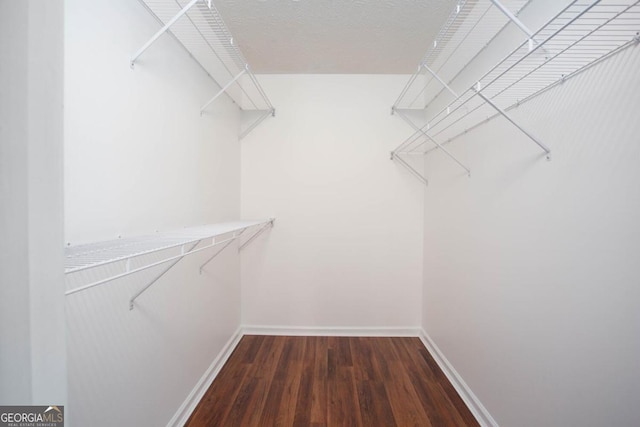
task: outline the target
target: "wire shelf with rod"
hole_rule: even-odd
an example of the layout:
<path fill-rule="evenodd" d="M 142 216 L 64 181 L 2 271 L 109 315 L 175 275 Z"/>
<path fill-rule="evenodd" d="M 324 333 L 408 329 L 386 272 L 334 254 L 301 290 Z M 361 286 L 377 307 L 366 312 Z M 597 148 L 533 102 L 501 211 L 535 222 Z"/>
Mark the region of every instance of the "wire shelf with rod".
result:
<path fill-rule="evenodd" d="M 219 91 L 211 96 L 200 108 L 202 115 L 221 96 L 226 95 L 251 117 L 249 125 L 240 133 L 240 138 L 245 136 L 267 117 L 275 115 L 275 109 L 251 69 L 248 63 L 211 0 L 139 0 L 159 22 L 162 26 L 154 35 L 133 54 L 130 61 L 132 68 L 144 65 L 143 53 L 152 46 L 155 41 L 166 33 L 171 34 L 200 65 L 219 87 Z"/>
<path fill-rule="evenodd" d="M 422 154 L 440 148 L 470 130 L 499 115 L 503 116 L 530 138 L 550 159 L 551 149 L 531 133 L 513 120 L 507 113 L 512 108 L 538 95 L 617 53 L 640 43 L 640 0 L 610 0 L 590 1 L 578 0 L 571 2 L 528 38 L 523 41 L 478 79 L 474 85 L 459 94 L 450 102 L 429 117 L 425 126 L 421 127 L 394 150 L 393 154 Z"/>
<path fill-rule="evenodd" d="M 273 227 L 275 218 L 266 220 L 229 222 L 188 228 L 176 231 L 156 233 L 152 235 L 134 237 L 65 247 L 65 274 L 69 275 L 91 269 L 102 269 L 109 267 L 106 274 L 101 279 L 67 290 L 66 295 L 72 295 L 151 268 L 164 265 L 165 269 L 130 299 L 130 309 L 133 309 L 135 300 L 184 257 L 219 246 L 220 248 L 209 257 L 200 267 L 201 274 L 204 267 L 233 242 L 239 240 L 246 230 L 253 229 L 253 234 L 241 243 L 237 249 L 241 250 L 267 229 Z"/>
<path fill-rule="evenodd" d="M 516 14 L 526 6 L 530 0 L 504 0 L 500 3 L 489 0 L 461 0 L 456 6 L 426 52 L 415 72 L 410 78 L 393 105 L 391 109 L 423 109 L 444 92 L 456 96 L 455 91 L 450 86 L 457 76 L 471 60 L 481 52 L 501 30 L 507 26 L 511 21 L 504 11 L 508 10 Z"/>

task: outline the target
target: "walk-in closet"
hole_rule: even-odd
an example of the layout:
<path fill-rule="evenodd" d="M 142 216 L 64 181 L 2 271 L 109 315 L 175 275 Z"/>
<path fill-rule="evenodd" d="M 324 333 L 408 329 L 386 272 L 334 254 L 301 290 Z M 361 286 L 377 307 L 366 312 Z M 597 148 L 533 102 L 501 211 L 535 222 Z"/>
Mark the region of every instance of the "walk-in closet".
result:
<path fill-rule="evenodd" d="M 29 404 L 64 415 L 65 426 L 523 426 L 640 426 L 640 191 L 640 0 L 107 0 L 0 0 L 0 415 Z"/>

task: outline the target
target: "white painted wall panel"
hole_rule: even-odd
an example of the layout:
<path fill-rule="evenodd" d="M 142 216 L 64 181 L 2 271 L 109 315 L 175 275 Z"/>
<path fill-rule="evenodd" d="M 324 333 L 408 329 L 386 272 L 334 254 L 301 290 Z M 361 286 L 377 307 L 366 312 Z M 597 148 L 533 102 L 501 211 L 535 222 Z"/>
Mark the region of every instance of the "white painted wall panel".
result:
<path fill-rule="evenodd" d="M 219 91 L 218 87 L 175 41 L 170 35 L 164 35 L 142 55 L 133 70 L 129 65 L 130 57 L 161 27 L 139 2 L 119 0 L 97 4 L 71 0 L 66 4 L 65 135 L 65 181 L 66 239 L 73 244 L 150 232 L 210 222 L 237 219 L 239 200 L 239 146 L 237 142 L 239 111 L 225 95 L 200 116 L 200 107 Z"/>
<path fill-rule="evenodd" d="M 305 327 L 382 327 L 419 325 L 420 320 L 422 241 L 422 189 L 419 182 L 407 172 L 389 159 L 389 151 L 412 131 L 399 117 L 390 115 L 389 105 L 406 81 L 407 76 L 317 75 L 264 75 L 259 77 L 277 109 L 276 118 L 267 120 L 242 143 L 242 214 L 246 217 L 271 215 L 277 218 L 274 229 L 245 249 L 242 256 L 242 285 L 243 323 L 247 325 Z"/>
<path fill-rule="evenodd" d="M 65 1 L 65 109 L 65 239 L 74 244 L 150 232 L 237 219 L 240 213 L 240 147 L 237 139 L 239 109 L 223 96 L 201 117 L 198 109 L 219 89 L 171 36 L 165 35 L 142 56 L 133 71 L 129 66 L 129 58 L 160 26 L 139 2 L 126 0 L 97 2 Z M 215 250 L 205 251 L 184 259 L 136 301 L 136 308 L 129 312 L 128 299 L 164 269 L 160 266 L 66 298 L 69 335 L 69 413 L 74 425 L 128 425 L 151 426 L 166 425 L 240 324 L 240 279 L 239 260 L 235 243 L 206 267 L 204 275 L 198 275 L 198 268 Z M 68 289 L 96 278 L 98 274 L 86 271 L 67 280 Z M 118 272 L 122 265 L 110 267 Z"/>
<path fill-rule="evenodd" d="M 640 415 L 636 399 L 640 391 L 640 269 L 637 260 L 640 249 L 640 194 L 639 187 L 640 83 L 637 72 L 640 62 L 638 45 L 512 111 L 515 118 L 551 147 L 554 159 L 548 163 L 537 146 L 500 117 L 450 144 L 449 149 L 467 161 L 473 173 L 469 180 L 454 163 L 437 152 L 427 156 L 425 167 L 432 184 L 425 191 L 425 227 L 423 327 L 501 426 L 564 426 L 639 425 Z"/>

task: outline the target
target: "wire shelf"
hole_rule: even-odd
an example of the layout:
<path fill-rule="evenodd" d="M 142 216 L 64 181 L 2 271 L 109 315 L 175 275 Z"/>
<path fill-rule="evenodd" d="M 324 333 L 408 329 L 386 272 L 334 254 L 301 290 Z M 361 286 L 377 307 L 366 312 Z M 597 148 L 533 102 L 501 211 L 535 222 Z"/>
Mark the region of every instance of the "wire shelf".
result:
<path fill-rule="evenodd" d="M 433 148 L 425 143 L 429 141 L 424 132 L 445 144 L 496 115 L 496 109 L 507 111 L 511 108 L 530 99 L 616 53 L 638 43 L 640 26 L 640 1 L 611 0 L 594 2 L 573 1 L 533 35 L 539 43 L 532 47 L 526 39 L 479 79 L 477 84 L 467 90 L 428 119 L 427 124 L 402 143 L 396 153 L 430 152 Z"/>
<path fill-rule="evenodd" d="M 129 299 L 129 310 L 133 310 L 135 301 L 184 257 L 220 246 L 200 267 L 200 274 L 202 274 L 204 267 L 241 236 L 247 229 L 259 228 L 237 248 L 241 250 L 268 228 L 273 227 L 274 219 L 256 221 L 240 221 L 192 227 L 177 231 L 159 233 L 149 236 L 142 236 L 67 247 L 65 251 L 65 273 L 67 277 L 85 270 L 99 271 L 103 277 L 66 291 L 64 295 L 70 295 L 87 290 L 124 277 L 157 267 L 163 267 L 162 271 L 152 279 Z"/>
<path fill-rule="evenodd" d="M 178 231 L 156 233 L 152 235 L 143 236 L 72 246 L 65 248 L 65 274 L 72 273 L 153 253 L 179 247 L 223 235 L 242 231 L 248 228 L 260 225 L 268 224 L 272 220 L 263 220 L 261 221 L 241 221 L 186 228 Z"/>
<path fill-rule="evenodd" d="M 273 113 L 274 108 L 249 66 L 245 58 L 212 2 L 205 0 L 139 0 L 164 27 L 131 58 L 132 65 L 138 62 L 138 58 L 163 32 L 169 32 L 203 68 L 222 90 L 201 108 L 201 112 L 222 93 L 226 93 L 242 110 L 261 110 Z"/>
<path fill-rule="evenodd" d="M 447 77 L 445 83 L 450 84 L 471 60 L 481 52 L 499 32 L 511 22 L 499 8 L 491 0 L 461 0 L 454 9 L 420 62 L 416 72 L 412 75 L 394 104 L 392 109 L 423 109 L 438 96 L 445 89 L 435 76 L 427 70 L 432 70 L 434 74 Z M 529 3 L 529 0 L 505 0 L 500 3 L 516 14 Z"/>
<path fill-rule="evenodd" d="M 237 248 L 241 250 L 274 224 L 275 218 L 267 220 L 255 221 L 239 221 L 187 228 L 179 231 L 158 233 L 151 235 L 66 247 L 65 252 L 65 272 L 67 276 L 87 270 L 100 271 L 104 277 L 66 291 L 65 295 L 72 295 L 139 272 L 164 265 L 163 270 L 134 295 L 129 299 L 129 309 L 133 310 L 136 299 L 145 292 L 184 257 L 220 246 L 200 267 L 201 275 L 204 267 L 241 236 L 247 229 L 260 227 Z"/>

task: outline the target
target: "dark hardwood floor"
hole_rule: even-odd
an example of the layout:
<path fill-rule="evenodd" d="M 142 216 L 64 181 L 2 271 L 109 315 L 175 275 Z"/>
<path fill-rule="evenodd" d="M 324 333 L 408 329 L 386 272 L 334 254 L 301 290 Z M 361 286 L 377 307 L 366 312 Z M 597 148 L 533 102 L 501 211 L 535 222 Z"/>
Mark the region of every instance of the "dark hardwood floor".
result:
<path fill-rule="evenodd" d="M 305 337 L 262 336 L 244 336 L 241 341 L 189 419 L 187 426 L 402 426 L 478 426 L 477 422 L 431 356 L 418 338 Z"/>

